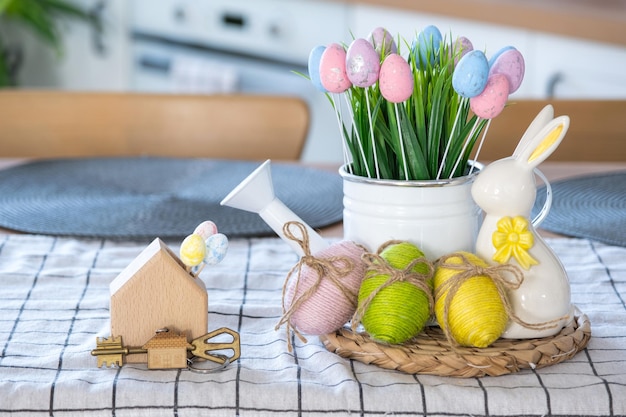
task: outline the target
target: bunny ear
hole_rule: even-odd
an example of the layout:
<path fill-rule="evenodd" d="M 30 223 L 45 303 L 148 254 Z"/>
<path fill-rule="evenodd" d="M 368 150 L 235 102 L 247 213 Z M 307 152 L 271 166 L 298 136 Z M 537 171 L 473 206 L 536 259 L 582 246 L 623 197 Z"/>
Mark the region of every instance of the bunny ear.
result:
<path fill-rule="evenodd" d="M 570 120 L 568 116 L 560 116 L 548 123 L 529 143 L 527 147 L 520 152 L 516 159 L 527 164 L 532 169 L 549 157 L 559 145 L 568 130 Z"/>
<path fill-rule="evenodd" d="M 519 142 L 513 154 L 513 157 L 518 157 L 528 146 L 532 139 L 536 137 L 539 133 L 541 129 L 549 123 L 554 117 L 554 110 L 552 105 L 548 104 L 540 111 L 528 127 Z"/>

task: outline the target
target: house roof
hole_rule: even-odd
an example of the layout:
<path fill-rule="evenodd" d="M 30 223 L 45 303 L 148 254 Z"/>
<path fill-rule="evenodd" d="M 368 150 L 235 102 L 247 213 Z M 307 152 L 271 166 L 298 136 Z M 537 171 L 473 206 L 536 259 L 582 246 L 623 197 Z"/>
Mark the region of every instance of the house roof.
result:
<path fill-rule="evenodd" d="M 191 291 L 197 291 L 201 293 L 206 293 L 206 288 L 201 279 L 195 278 L 185 271 L 185 267 L 180 260 L 161 239 L 157 238 L 141 252 L 110 284 L 110 293 L 112 297 L 115 294 L 134 278 L 140 271 L 144 271 L 155 268 L 161 268 L 162 264 L 158 264 L 154 261 L 157 259 L 166 260 L 165 264 L 170 266 L 170 274 L 154 274 L 153 279 L 160 279 L 164 276 L 170 276 L 182 278 L 181 284 L 187 285 Z"/>
<path fill-rule="evenodd" d="M 185 332 L 177 335 L 177 334 L 167 331 L 160 331 L 162 332 L 157 332 L 155 336 L 150 339 L 147 343 L 142 346 L 142 349 L 148 349 L 179 348 L 183 348 L 187 349 L 189 345 L 187 341 L 187 336 Z"/>

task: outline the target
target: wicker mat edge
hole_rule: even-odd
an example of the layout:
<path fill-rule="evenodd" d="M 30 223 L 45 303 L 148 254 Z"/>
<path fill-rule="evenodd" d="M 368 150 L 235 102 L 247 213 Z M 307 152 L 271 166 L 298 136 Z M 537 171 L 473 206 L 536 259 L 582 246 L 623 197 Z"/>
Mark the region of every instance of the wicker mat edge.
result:
<path fill-rule="evenodd" d="M 567 360 L 586 347 L 591 337 L 591 325 L 587 316 L 581 313 L 555 336 L 538 339 L 499 339 L 487 348 L 475 348 L 459 347 L 452 349 L 438 326 L 429 327 L 409 343 L 398 345 L 387 345 L 374 341 L 364 334 L 351 332 L 348 328 L 343 328 L 334 333 L 319 336 L 326 349 L 340 356 L 383 368 L 396 370 L 411 374 L 422 374 L 442 376 L 466 377 L 498 376 L 513 373 L 523 369 L 537 369 Z"/>

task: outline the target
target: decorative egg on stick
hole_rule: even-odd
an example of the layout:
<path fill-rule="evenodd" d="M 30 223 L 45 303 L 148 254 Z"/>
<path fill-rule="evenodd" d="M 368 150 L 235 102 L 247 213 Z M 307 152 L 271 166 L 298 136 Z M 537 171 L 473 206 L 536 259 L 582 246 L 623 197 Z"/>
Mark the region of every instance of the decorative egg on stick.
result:
<path fill-rule="evenodd" d="M 344 137 L 343 132 L 343 119 L 340 105 L 336 99 L 336 95 L 343 93 L 353 85 L 347 75 L 346 62 L 346 52 L 342 46 L 336 43 L 331 43 L 326 48 L 321 55 L 319 65 L 320 83 L 327 92 L 332 94 L 333 107 L 334 107 L 340 133 L 340 137 Z M 349 163 L 349 155 L 346 142 L 348 138 L 344 138 L 343 144 L 344 162 L 348 168 L 350 173 L 351 167 Z"/>
<path fill-rule="evenodd" d="M 391 53 L 386 57 L 381 66 L 379 78 L 379 87 L 381 94 L 385 99 L 394 104 L 398 132 L 405 176 L 405 180 L 409 180 L 409 176 L 406 153 L 402 133 L 398 111 L 398 104 L 407 100 L 413 92 L 414 86 L 414 81 L 410 66 L 406 60 L 401 56 L 395 53 Z"/>
<path fill-rule="evenodd" d="M 484 89 L 487 83 L 489 72 L 489 64 L 484 52 L 477 50 L 473 50 L 466 52 L 459 60 L 455 67 L 452 78 L 452 85 L 454 89 L 462 98 L 462 100 L 468 100 L 480 94 Z M 450 136 L 454 135 L 463 103 L 459 103 L 458 109 Z M 450 137 L 447 143 L 442 160 L 445 161 L 452 141 Z M 443 161 L 440 165 L 436 179 L 440 178 L 445 166 Z M 456 169 L 456 164 L 455 167 L 451 172 L 451 177 Z M 464 151 L 464 149 L 459 156 L 459 162 Z M 464 146 L 470 141 L 466 140 Z"/>
<path fill-rule="evenodd" d="M 313 48 L 309 54 L 308 63 L 308 68 L 309 76 L 310 80 L 316 89 L 322 92 L 328 92 L 321 83 L 320 72 L 320 65 L 321 57 L 327 47 L 323 45 L 320 45 Z"/>
<path fill-rule="evenodd" d="M 360 87 L 366 90 L 377 82 L 380 70 L 380 61 L 379 56 L 372 43 L 364 39 L 360 38 L 353 41 L 347 50 L 346 59 L 347 73 L 348 77 L 354 86 Z M 368 91 L 365 91 L 366 104 L 368 115 L 375 170 L 376 168 L 376 178 L 380 179 L 380 171 L 378 163 L 376 146 L 373 127 L 370 101 Z M 361 146 L 361 153 L 363 151 Z M 363 158 L 365 162 L 364 154 Z"/>
<path fill-rule="evenodd" d="M 397 53 L 397 46 L 393 37 L 385 28 L 381 27 L 377 27 L 371 31 L 367 38 L 367 39 L 373 46 L 379 57 L 383 58 L 387 56 L 392 53 Z"/>
<path fill-rule="evenodd" d="M 181 261 L 186 265 L 188 271 L 202 263 L 206 254 L 206 246 L 204 238 L 200 234 L 193 233 L 186 237 L 181 244 L 179 253 Z"/>
<path fill-rule="evenodd" d="M 461 36 L 456 39 L 450 50 L 451 56 L 452 58 L 453 56 L 455 67 L 461 58 L 468 53 L 474 49 L 471 41 L 467 37 Z"/>
<path fill-rule="evenodd" d="M 511 46 L 507 46 L 498 51 L 489 61 L 490 66 L 488 83 L 481 96 L 487 91 L 486 95 L 491 95 L 491 98 L 476 97 L 470 100 L 470 104 L 473 110 L 476 114 L 483 113 L 488 116 L 489 120 L 477 149 L 475 158 L 469 173 L 472 173 L 481 150 L 492 119 L 498 115 L 503 109 L 508 99 L 508 96 L 518 90 L 523 80 L 525 72 L 525 64 L 523 56 L 518 50 Z M 501 78 L 503 75 L 506 79 L 506 84 Z M 508 93 L 504 93 L 508 88 Z"/>
<path fill-rule="evenodd" d="M 512 94 L 518 90 L 522 83 L 525 73 L 525 62 L 523 56 L 520 51 L 511 46 L 508 46 L 499 51 L 495 56 L 495 58 L 490 59 L 490 68 L 489 73 L 490 75 L 499 74 L 506 76 L 510 89 L 509 94 Z"/>
<path fill-rule="evenodd" d="M 414 51 L 413 56 L 417 57 L 416 68 L 426 68 L 428 65 L 433 66 L 436 64 L 439 54 L 440 45 L 442 41 L 442 34 L 436 26 L 430 25 L 423 29 L 418 35 L 413 45 Z"/>
<path fill-rule="evenodd" d="M 205 265 L 216 265 L 224 259 L 228 249 L 228 239 L 224 234 L 218 233 L 217 227 L 213 221 L 204 221 L 195 228 L 194 232 L 186 237 L 181 244 L 179 251 L 179 255 L 188 272 L 191 272 L 192 268 L 200 266 L 192 276 L 196 277 L 199 275 Z"/>

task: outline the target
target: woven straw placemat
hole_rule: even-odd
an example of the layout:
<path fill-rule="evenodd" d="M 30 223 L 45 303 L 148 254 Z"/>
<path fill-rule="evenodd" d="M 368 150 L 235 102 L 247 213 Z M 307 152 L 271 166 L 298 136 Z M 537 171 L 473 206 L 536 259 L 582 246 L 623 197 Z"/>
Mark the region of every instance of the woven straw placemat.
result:
<path fill-rule="evenodd" d="M 423 374 L 443 376 L 468 377 L 499 376 L 530 368 L 537 369 L 564 361 L 572 357 L 586 346 L 591 336 L 591 327 L 588 317 L 579 313 L 572 322 L 553 337 L 537 339 L 499 339 L 487 348 L 475 348 L 459 347 L 452 349 L 440 328 L 435 326 L 430 327 L 409 342 L 399 345 L 389 345 L 376 342 L 364 334 L 351 332 L 348 328 L 343 328 L 334 333 L 319 337 L 327 349 L 343 357 L 352 359 L 368 364 L 373 364 L 383 368 L 396 370 L 411 374 Z"/>
<path fill-rule="evenodd" d="M 558 181 L 551 183 L 553 198 L 551 209 L 540 227 L 551 232 L 582 238 L 586 238 L 613 245 L 626 246 L 626 170 L 612 173 L 589 175 Z M 538 189 L 536 202 L 533 212 L 537 213 L 543 205 L 546 197 L 544 186 Z"/>
<path fill-rule="evenodd" d="M 230 236 L 271 236 L 275 233 L 257 214 L 219 205 L 227 194 L 259 166 L 262 162 L 197 159 L 143 158 L 58 159 L 37 161 L 0 170 L 0 227 L 30 233 L 87 237 L 129 239 L 178 238 L 189 234 L 204 220 L 214 220 L 220 232 Z M 339 221 L 343 218 L 343 194 L 341 177 L 336 173 L 285 163 L 272 163 L 271 170 L 275 194 L 283 203 L 313 228 L 323 227 Z"/>

